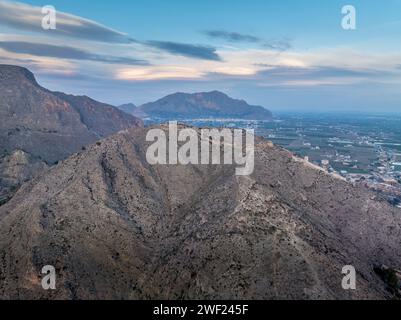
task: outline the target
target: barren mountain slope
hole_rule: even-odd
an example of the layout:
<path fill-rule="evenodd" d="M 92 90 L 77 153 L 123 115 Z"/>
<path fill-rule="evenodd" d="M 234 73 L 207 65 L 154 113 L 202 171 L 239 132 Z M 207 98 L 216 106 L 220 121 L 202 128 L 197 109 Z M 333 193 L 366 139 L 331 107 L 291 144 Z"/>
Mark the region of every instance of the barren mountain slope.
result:
<path fill-rule="evenodd" d="M 0 159 L 18 153 L 24 153 L 29 162 L 24 171 L 31 170 L 27 175 L 16 177 L 16 181 L 23 180 L 28 176 L 34 176 L 39 172 L 34 170 L 43 164 L 52 165 L 56 162 L 67 157 L 73 153 L 78 151 L 84 146 L 115 133 L 122 129 L 143 125 L 140 120 L 113 107 L 90 99 L 86 97 L 76 97 L 58 93 L 54 93 L 42 87 L 37 83 L 33 74 L 25 68 L 8 65 L 0 65 Z M 2 193 L 9 194 L 11 189 L 2 184 L 0 179 L 0 198 Z M 8 175 L 2 169 L 3 165 L 0 165 L 0 177 Z M 18 168 L 10 170 L 17 172 Z M 16 188 L 18 184 L 10 186 Z"/>
<path fill-rule="evenodd" d="M 24 185 L 12 200 L 0 208 L 0 298 L 126 299 L 171 298 L 305 299 L 309 298 L 382 299 L 390 297 L 383 283 L 373 271 L 375 265 L 401 266 L 401 213 L 365 190 L 354 188 L 347 183 L 295 158 L 288 152 L 262 139 L 256 139 L 255 172 L 249 177 L 236 177 L 234 166 L 150 166 L 145 159 L 145 128 L 124 131 L 90 147 L 80 154 L 75 154 L 40 177 Z M 45 291 L 40 286 L 41 268 L 45 265 L 54 265 L 57 270 L 57 291 Z M 357 269 L 357 290 L 346 291 L 341 288 L 342 267 L 350 264 Z"/>
<path fill-rule="evenodd" d="M 0 157 L 0 205 L 7 201 L 11 195 L 16 189 L 18 186 L 36 176 L 41 172 L 48 168 L 47 164 L 39 159 L 36 159 L 22 150 L 16 150 L 10 154 L 7 154 Z"/>

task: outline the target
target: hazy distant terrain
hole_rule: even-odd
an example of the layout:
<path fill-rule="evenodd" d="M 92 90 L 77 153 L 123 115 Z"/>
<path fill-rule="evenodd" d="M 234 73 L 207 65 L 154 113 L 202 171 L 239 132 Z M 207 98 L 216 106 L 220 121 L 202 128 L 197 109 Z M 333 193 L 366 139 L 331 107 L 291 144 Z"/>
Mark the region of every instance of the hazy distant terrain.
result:
<path fill-rule="evenodd" d="M 272 120 L 272 113 L 268 110 L 260 106 L 256 106 L 248 105 L 245 101 L 241 100 L 233 99 L 221 92 L 216 91 L 211 92 L 197 93 L 192 94 L 182 93 L 175 93 L 160 99 L 154 102 L 148 103 L 134 109 L 132 113 L 137 116 L 143 118 L 181 119 L 212 118 L 241 119 L 260 120 Z"/>
<path fill-rule="evenodd" d="M 132 114 L 136 111 L 134 110 L 138 107 L 134 104 L 132 103 L 128 103 L 126 104 L 125 104 L 118 106 L 119 109 L 129 114 Z"/>

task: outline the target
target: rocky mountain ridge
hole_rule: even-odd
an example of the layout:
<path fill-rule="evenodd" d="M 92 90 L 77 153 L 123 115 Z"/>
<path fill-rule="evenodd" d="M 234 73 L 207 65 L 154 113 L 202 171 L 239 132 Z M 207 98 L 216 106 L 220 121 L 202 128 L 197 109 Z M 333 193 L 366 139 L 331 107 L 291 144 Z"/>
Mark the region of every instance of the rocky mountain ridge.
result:
<path fill-rule="evenodd" d="M 385 265 L 398 269 L 401 265 L 401 212 L 367 190 L 358 188 L 309 164 L 266 140 L 257 137 L 255 148 L 255 171 L 250 177 L 237 177 L 233 165 L 148 165 L 145 154 L 148 146 L 145 137 L 148 129 L 134 128 L 119 133 L 91 146 L 63 161 L 40 177 L 24 185 L 12 200 L 0 208 L 0 297 L 31 299 L 387 299 L 393 297 L 374 270 L 376 266 Z M 54 265 L 57 272 L 57 291 L 44 291 L 40 284 L 40 270 L 45 265 Z M 344 290 L 341 286 L 344 265 L 353 265 L 357 271 L 357 290 Z"/>
<path fill-rule="evenodd" d="M 27 169 L 33 169 L 41 166 L 34 163 L 44 163 L 48 167 L 78 151 L 85 146 L 119 131 L 134 126 L 142 126 L 142 121 L 119 110 L 115 107 L 98 102 L 87 97 L 78 97 L 49 91 L 38 84 L 33 74 L 28 70 L 19 66 L 0 65 L 0 138 L 0 157 L 8 161 L 7 157 L 16 153 L 22 153 L 26 155 Z M 33 171 L 21 177 L 17 176 L 9 178 L 5 177 L 6 173 L 0 171 L 0 182 L 5 179 L 17 181 L 24 180 L 28 176 L 33 176 L 37 173 Z M 0 184 L 0 195 L 8 193 L 11 187 L 18 187 L 18 184 L 8 187 Z M 14 174 L 21 171 L 14 170 Z"/>

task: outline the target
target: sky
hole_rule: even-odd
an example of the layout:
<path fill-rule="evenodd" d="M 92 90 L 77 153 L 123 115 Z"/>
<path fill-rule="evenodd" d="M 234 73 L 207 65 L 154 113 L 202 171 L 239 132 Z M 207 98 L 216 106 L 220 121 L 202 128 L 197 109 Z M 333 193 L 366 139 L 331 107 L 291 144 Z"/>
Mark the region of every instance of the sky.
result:
<path fill-rule="evenodd" d="M 199 92 L 220 90 L 235 98 L 243 99 L 251 104 L 260 105 L 275 111 L 392 111 L 401 111 L 401 0 L 325 0 L 168 0 L 45 0 L 33 0 L 20 2 L 0 0 L 0 63 L 24 66 L 34 72 L 40 85 L 50 89 L 78 95 L 85 95 L 115 105 L 131 102 L 139 105 L 175 92 Z M 56 29 L 42 29 L 42 8 L 45 4 L 56 8 Z M 343 14 L 342 9 L 346 4 L 355 7 L 356 29 L 348 31 L 342 27 Z"/>

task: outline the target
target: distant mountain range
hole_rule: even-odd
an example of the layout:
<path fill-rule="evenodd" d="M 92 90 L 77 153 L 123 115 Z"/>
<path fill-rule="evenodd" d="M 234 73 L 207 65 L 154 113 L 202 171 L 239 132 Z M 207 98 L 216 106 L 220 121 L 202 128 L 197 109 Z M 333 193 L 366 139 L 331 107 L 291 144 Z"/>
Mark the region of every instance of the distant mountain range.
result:
<path fill-rule="evenodd" d="M 134 104 L 132 103 L 129 103 L 125 104 L 118 106 L 119 109 L 129 114 L 133 114 L 135 110 L 138 107 Z"/>
<path fill-rule="evenodd" d="M 125 113 L 112 106 L 98 102 L 87 97 L 79 97 L 57 92 L 52 92 L 42 87 L 37 83 L 33 74 L 25 68 L 7 65 L 0 65 L 0 198 L 12 185 L 11 181 L 20 181 L 22 177 L 10 176 L 10 172 L 24 172 L 24 178 L 33 176 L 25 170 L 14 170 L 9 167 L 10 159 L 23 159 L 23 163 L 27 162 L 26 168 L 39 166 L 32 164 L 38 162 L 40 167 L 53 164 L 58 161 L 63 159 L 80 150 L 85 146 L 119 131 L 134 126 L 143 126 L 142 121 L 134 116 Z M 8 185 L 5 190 L 1 185 Z M 8 174 L 4 173 L 6 167 Z"/>
<path fill-rule="evenodd" d="M 177 93 L 169 95 L 159 100 L 136 107 L 131 104 L 120 106 L 121 109 L 138 117 L 143 118 L 151 118 L 172 119 L 177 120 L 181 119 L 210 118 L 235 119 L 260 120 L 272 120 L 272 113 L 268 110 L 260 106 L 253 106 L 248 104 L 242 100 L 233 99 L 221 92 L 216 91 L 211 92 L 197 93 L 192 94 L 182 93 Z"/>

